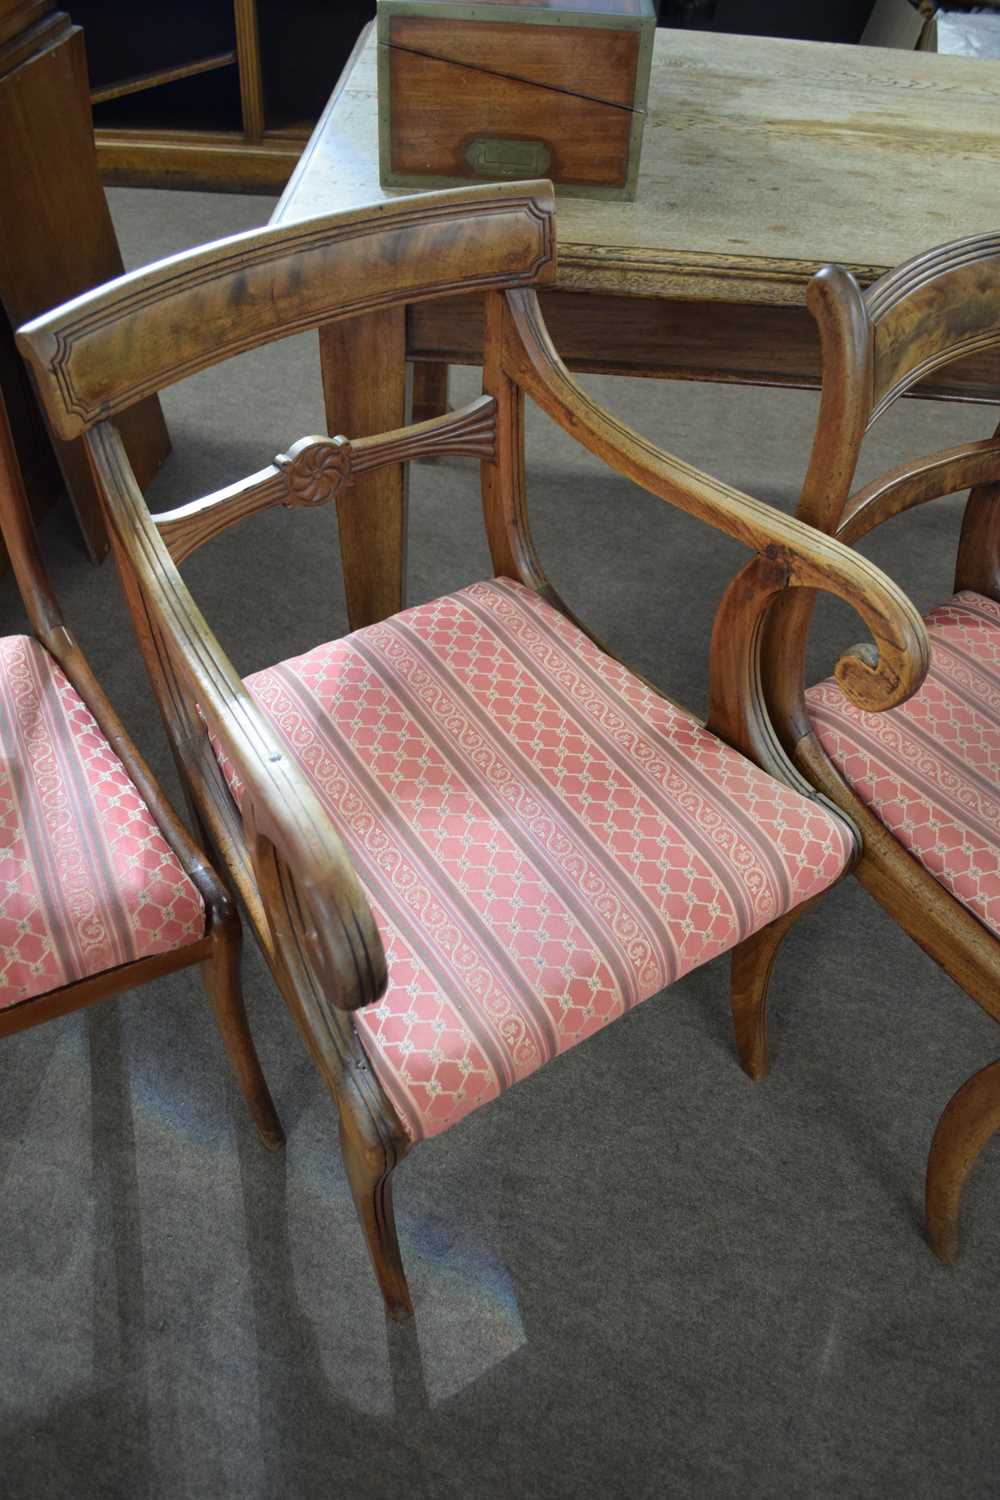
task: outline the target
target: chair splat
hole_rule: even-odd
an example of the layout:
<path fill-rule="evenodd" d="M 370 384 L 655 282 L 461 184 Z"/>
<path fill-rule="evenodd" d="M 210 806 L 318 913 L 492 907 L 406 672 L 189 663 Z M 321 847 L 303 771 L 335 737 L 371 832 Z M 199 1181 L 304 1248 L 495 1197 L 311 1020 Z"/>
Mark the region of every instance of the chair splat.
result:
<path fill-rule="evenodd" d="M 496 402 L 492 396 L 482 396 L 453 412 L 388 433 L 352 440 L 342 436 L 307 436 L 292 444 L 287 453 L 277 455 L 273 464 L 232 485 L 153 518 L 174 562 L 181 563 L 200 546 L 233 524 L 276 505 L 313 508 L 331 503 L 356 474 L 415 459 L 462 456 L 493 463 L 496 453 Z"/>

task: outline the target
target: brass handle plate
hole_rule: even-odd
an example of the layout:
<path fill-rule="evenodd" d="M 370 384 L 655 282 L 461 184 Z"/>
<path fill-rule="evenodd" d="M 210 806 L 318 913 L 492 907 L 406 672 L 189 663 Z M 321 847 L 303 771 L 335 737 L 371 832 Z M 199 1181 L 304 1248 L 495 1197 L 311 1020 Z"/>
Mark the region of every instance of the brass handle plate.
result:
<path fill-rule="evenodd" d="M 465 152 L 465 159 L 476 173 L 484 177 L 514 179 L 544 176 L 547 172 L 551 161 L 551 153 L 543 141 L 479 137 L 471 141 Z"/>

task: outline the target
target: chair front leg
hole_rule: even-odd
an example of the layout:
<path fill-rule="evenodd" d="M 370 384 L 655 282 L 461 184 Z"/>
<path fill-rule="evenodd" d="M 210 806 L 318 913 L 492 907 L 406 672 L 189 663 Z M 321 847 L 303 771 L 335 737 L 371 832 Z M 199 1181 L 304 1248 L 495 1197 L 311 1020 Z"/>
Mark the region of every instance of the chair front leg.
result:
<path fill-rule="evenodd" d="M 340 1125 L 341 1149 L 355 1205 L 389 1317 L 396 1323 L 413 1315 L 413 1307 L 401 1255 L 395 1221 L 392 1187 L 392 1174 L 402 1156 L 392 1142 L 373 1139 L 364 1142 L 353 1132 L 342 1110 Z"/>
<path fill-rule="evenodd" d="M 285 1136 L 262 1071 L 246 1015 L 241 980 L 242 929 L 235 907 L 228 900 L 209 906 L 209 935 L 211 939 L 211 957 L 201 965 L 203 978 L 222 1038 L 248 1107 L 262 1141 L 271 1150 L 280 1150 L 285 1143 Z"/>
<path fill-rule="evenodd" d="M 764 1079 L 769 1069 L 767 1034 L 767 1003 L 770 979 L 777 954 L 785 938 L 800 917 L 818 903 L 819 897 L 814 897 L 789 911 L 739 944 L 731 952 L 731 1006 L 736 1046 L 741 1067 L 755 1082 Z"/>
<path fill-rule="evenodd" d="M 982 1150 L 1000 1127 L 1000 1059 L 982 1069 L 965 1082 L 953 1096 L 938 1121 L 928 1159 L 925 1202 L 928 1239 L 936 1256 L 945 1263 L 951 1263 L 957 1258 L 959 1241 L 958 1225 L 962 1192 L 966 1181 Z"/>

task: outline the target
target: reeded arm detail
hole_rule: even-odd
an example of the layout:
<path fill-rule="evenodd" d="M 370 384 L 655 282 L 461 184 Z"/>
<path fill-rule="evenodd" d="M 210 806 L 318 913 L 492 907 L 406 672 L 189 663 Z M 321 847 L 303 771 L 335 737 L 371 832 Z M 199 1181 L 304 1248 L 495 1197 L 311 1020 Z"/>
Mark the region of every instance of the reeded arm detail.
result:
<path fill-rule="evenodd" d="M 86 437 L 105 492 L 116 543 L 128 551 L 130 567 L 141 575 L 145 636 L 159 658 L 161 677 L 166 659 L 190 721 L 199 713 L 237 771 L 244 788 L 241 809 L 247 854 L 252 863 L 273 950 L 292 952 L 319 982 L 313 987 L 338 1010 L 349 1011 L 372 1002 L 384 992 L 387 976 L 384 952 L 373 914 L 339 835 L 293 757 L 254 703 L 188 592 L 148 512 L 114 426 L 104 422 Z"/>
<path fill-rule="evenodd" d="M 852 701 L 866 710 L 881 711 L 902 703 L 920 687 L 929 663 L 929 647 L 922 619 L 908 597 L 877 567 L 839 542 L 721 482 L 657 447 L 600 407 L 572 378 L 551 342 L 534 292 L 517 290 L 506 294 L 511 313 L 503 355 L 505 370 L 560 425 L 622 476 L 740 541 L 764 558 L 776 592 L 800 587 L 829 591 L 849 603 L 863 619 L 875 644 L 846 654 L 837 665 L 836 676 Z"/>

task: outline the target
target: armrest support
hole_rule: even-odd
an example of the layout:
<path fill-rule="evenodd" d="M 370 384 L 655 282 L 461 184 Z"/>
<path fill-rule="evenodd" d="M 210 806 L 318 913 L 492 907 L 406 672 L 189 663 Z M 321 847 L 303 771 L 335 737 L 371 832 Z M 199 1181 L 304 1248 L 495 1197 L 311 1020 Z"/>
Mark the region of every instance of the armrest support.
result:
<path fill-rule="evenodd" d="M 853 495 L 835 532 L 837 539 L 852 545 L 885 521 L 916 506 L 975 487 L 1000 484 L 1000 438 L 994 438 L 970 443 L 903 464 L 883 475 Z"/>
<path fill-rule="evenodd" d="M 836 676 L 852 701 L 868 710 L 884 710 L 903 702 L 919 688 L 929 664 L 929 647 L 922 619 L 906 595 L 874 565 L 839 542 L 717 480 L 654 445 L 600 407 L 572 378 L 551 342 L 534 292 L 517 290 L 505 293 L 511 316 L 506 323 L 503 359 L 505 371 L 561 426 L 615 470 L 663 500 L 686 511 L 747 545 L 767 561 L 770 578 L 780 578 L 780 589 L 819 588 L 841 597 L 861 615 L 876 645 L 846 654 L 837 665 Z"/>
<path fill-rule="evenodd" d="M 280 954 L 291 943 L 294 953 L 313 967 L 326 997 L 340 1010 L 352 1010 L 379 998 L 387 982 L 385 957 L 374 917 L 340 837 L 300 768 L 246 690 L 191 597 L 149 515 L 116 430 L 107 421 L 94 428 L 85 438 L 106 495 L 115 544 L 128 572 L 141 579 L 141 596 L 151 644 L 167 657 L 170 673 L 190 708 L 195 705 L 233 763 L 244 786 L 242 812 L 247 848 L 255 870 L 272 939 Z M 126 589 L 133 600 L 137 593 L 126 577 Z"/>

